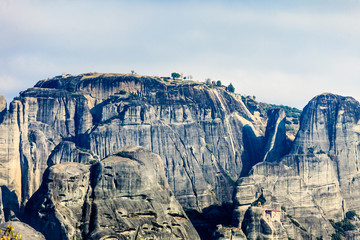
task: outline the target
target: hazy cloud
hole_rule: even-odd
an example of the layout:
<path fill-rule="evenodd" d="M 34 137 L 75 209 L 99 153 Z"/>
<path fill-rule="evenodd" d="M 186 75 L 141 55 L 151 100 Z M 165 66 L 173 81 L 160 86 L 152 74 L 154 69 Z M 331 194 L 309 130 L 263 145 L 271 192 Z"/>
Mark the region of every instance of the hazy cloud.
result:
<path fill-rule="evenodd" d="M 232 82 L 240 94 L 256 95 L 258 100 L 303 107 L 314 95 L 329 91 L 345 95 L 352 95 L 359 100 L 360 54 L 360 2 L 355 0 L 299 1 L 217 1 L 161 1 L 157 0 L 137 1 L 107 0 L 103 1 L 67 0 L 0 0 L 0 92 L 5 93 L 8 99 L 17 92 L 33 85 L 40 79 L 54 76 L 64 72 L 76 74 L 86 72 L 128 72 L 135 69 L 139 74 L 152 75 L 167 75 L 174 71 L 190 74 L 201 81 L 208 77 L 228 83 Z M 8 80 L 17 84 L 7 84 Z"/>

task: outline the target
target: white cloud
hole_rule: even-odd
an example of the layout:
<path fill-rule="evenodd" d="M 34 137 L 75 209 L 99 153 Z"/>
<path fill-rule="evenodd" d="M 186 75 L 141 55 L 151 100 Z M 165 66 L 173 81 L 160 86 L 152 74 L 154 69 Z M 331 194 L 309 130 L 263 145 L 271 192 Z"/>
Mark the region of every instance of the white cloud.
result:
<path fill-rule="evenodd" d="M 356 1 L 340 0 L 290 2 L 285 0 L 248 2 L 239 1 L 140 1 L 108 0 L 104 1 L 64 0 L 45 1 L 41 0 L 5 0 L 0 2 L 0 76 L 8 76 L 25 84 L 18 84 L 20 90 L 35 83 L 39 79 L 53 76 L 63 72 L 81 73 L 90 71 L 105 72 L 128 72 L 133 69 L 142 74 L 166 75 L 173 71 L 178 71 L 190 74 L 202 80 L 208 77 L 221 80 L 226 83 L 233 82 L 240 93 L 254 95 L 265 101 L 287 104 L 301 107 L 316 94 L 330 90 L 348 95 L 357 94 L 354 89 L 359 89 L 360 37 L 360 3 Z M 0 92 L 9 91 L 7 87 L 0 81 Z"/>

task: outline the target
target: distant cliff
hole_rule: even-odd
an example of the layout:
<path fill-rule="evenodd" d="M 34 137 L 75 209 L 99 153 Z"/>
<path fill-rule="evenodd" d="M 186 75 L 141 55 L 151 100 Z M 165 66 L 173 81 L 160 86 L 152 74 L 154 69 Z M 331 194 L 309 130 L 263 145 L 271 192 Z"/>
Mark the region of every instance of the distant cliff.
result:
<path fill-rule="evenodd" d="M 292 227 L 297 226 L 297 231 L 288 230 L 289 236 L 296 239 L 302 238 L 311 239 L 316 237 L 326 239 L 335 231 L 328 219 L 338 221 L 344 218 L 347 211 L 352 210 L 360 212 L 360 193 L 359 189 L 360 181 L 359 163 L 360 159 L 360 103 L 350 97 L 344 97 L 332 94 L 322 94 L 312 99 L 304 109 L 301 118 L 299 131 L 289 154 L 276 161 L 266 161 L 255 165 L 248 176 L 238 180 L 234 200 L 237 206 L 236 208 L 237 224 L 244 224 L 244 217 L 249 205 L 261 196 L 266 199 L 265 208 L 270 209 L 275 206 L 294 223 Z"/>
<path fill-rule="evenodd" d="M 264 140 L 266 125 L 266 117 L 262 111 L 254 109 L 250 112 L 239 96 L 226 91 L 224 87 L 210 87 L 202 83 L 187 81 L 173 81 L 167 82 L 159 78 L 112 74 L 84 74 L 79 76 L 59 77 L 38 82 L 34 87 L 22 92 L 10 105 L 9 111 L 5 113 L 3 122 L 0 126 L 1 135 L 0 148 L 3 154 L 2 160 L 9 169 L 8 174 L 0 177 L 5 184 L 17 197 L 22 206 L 40 186 L 43 173 L 48 166 L 64 162 L 79 162 L 84 163 L 105 158 L 123 146 L 130 145 L 140 145 L 162 157 L 168 182 L 178 200 L 183 206 L 200 209 L 215 203 L 231 201 L 234 183 L 241 174 L 245 175 L 255 163 L 262 161 L 264 154 Z"/>
<path fill-rule="evenodd" d="M 192 81 L 173 80 L 135 75 L 90 73 L 73 76 L 62 76 L 40 81 L 33 87 L 22 92 L 10 104 L 7 110 L 5 98 L 0 98 L 0 166 L 1 202 L 0 221 L 19 218 L 26 221 L 47 237 L 50 233 L 44 227 L 44 219 L 51 219 L 52 226 L 63 234 L 61 239 L 81 236 L 90 239 L 106 236 L 150 236 L 162 239 L 181 237 L 191 239 L 191 235 L 198 237 L 186 216 L 178 207 L 177 202 L 187 211 L 197 230 L 202 231 L 199 237 L 219 239 L 313 239 L 317 237 L 326 239 L 336 231 L 329 220 L 340 221 L 348 210 L 360 211 L 359 173 L 358 168 L 359 157 L 360 113 L 359 103 L 352 98 L 329 94 L 322 94 L 311 100 L 298 118 L 299 110 L 256 102 L 253 98 L 242 96 L 228 92 L 224 86 L 214 86 Z M 150 175 L 159 176 L 163 170 L 164 177 L 157 178 L 159 186 L 152 193 L 135 179 L 145 179 L 147 158 L 154 159 L 153 153 L 160 155 L 161 163 Z M 113 157 L 120 149 L 130 145 L 141 146 L 146 155 L 118 163 Z M 161 206 L 152 205 L 151 209 L 139 209 L 138 213 L 129 213 L 127 209 L 140 195 L 147 199 L 164 199 Z M 130 184 L 134 184 L 145 191 L 134 196 Z M 131 214 L 145 215 L 137 223 Z M 99 209 L 109 201 L 116 205 Z M 118 211 L 121 204 L 123 210 L 113 216 L 110 212 Z M 120 189 L 127 189 L 128 195 L 124 196 Z M 172 234 L 164 230 L 168 225 Z M 151 226 L 153 217 L 158 222 Z M 123 217 L 131 219 L 123 222 Z M 120 172 L 126 179 L 118 176 Z"/>

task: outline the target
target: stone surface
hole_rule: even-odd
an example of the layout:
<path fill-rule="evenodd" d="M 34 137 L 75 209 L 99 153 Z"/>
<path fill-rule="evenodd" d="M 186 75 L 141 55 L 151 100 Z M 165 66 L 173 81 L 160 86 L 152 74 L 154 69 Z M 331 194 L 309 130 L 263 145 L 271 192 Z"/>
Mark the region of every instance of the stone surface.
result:
<path fill-rule="evenodd" d="M 266 214 L 264 209 L 261 207 L 250 207 L 246 212 L 244 218 L 241 228 L 242 228 L 246 235 L 247 239 L 251 240 L 264 239 L 284 239 L 282 240 L 288 239 L 286 232 L 280 221 L 281 220 L 274 219 Z"/>
<path fill-rule="evenodd" d="M 90 184 L 90 165 L 85 165 L 77 163 L 62 163 L 64 164 L 55 165 L 47 169 L 44 175 L 43 182 L 39 190 L 31 197 L 26 206 L 24 220 L 37 230 L 43 233 L 47 239 L 61 240 L 62 239 L 74 239 L 82 236 L 80 228 L 84 226 L 84 219 L 83 215 L 88 213 L 84 210 L 86 198 L 89 198 Z M 54 235 L 55 231 L 58 234 Z"/>
<path fill-rule="evenodd" d="M 46 170 L 42 186 L 28 202 L 25 211 L 26 221 L 45 235 L 47 239 L 73 239 L 77 238 L 96 239 L 106 239 L 110 238 L 125 239 L 198 239 L 200 238 L 168 186 L 161 158 L 139 146 L 124 147 L 115 155 L 110 156 L 92 166 L 72 162 L 55 165 Z M 60 233 L 53 237 L 54 232 Z"/>
<path fill-rule="evenodd" d="M 285 207 L 288 215 L 292 216 L 306 231 L 316 237 L 325 237 L 334 232 L 328 220 L 332 219 L 341 220 L 347 210 L 359 210 L 358 188 L 359 184 L 359 172 L 357 167 L 359 160 L 358 152 L 359 148 L 359 133 L 360 108 L 359 103 L 352 98 L 329 94 L 322 94 L 311 100 L 304 110 L 301 117 L 300 129 L 290 153 L 282 158 L 280 162 L 265 162 L 254 165 L 248 178 L 240 178 L 237 184 L 234 200 L 238 209 L 242 206 L 249 204 L 263 194 L 268 204 L 275 203 Z M 237 209 L 238 223 L 243 221 L 241 211 Z"/>
<path fill-rule="evenodd" d="M 265 136 L 265 155 L 263 161 L 273 162 L 278 161 L 285 155 L 290 151 L 291 141 L 287 138 L 286 133 L 286 128 L 285 124 L 286 118 L 285 111 L 282 109 L 270 109 L 267 113 L 268 119 Z"/>
<path fill-rule="evenodd" d="M 63 162 L 77 162 L 86 163 L 107 157 L 123 146 L 132 145 L 139 145 L 161 156 L 164 164 L 165 173 L 171 188 L 179 202 L 184 206 L 200 210 L 212 204 L 231 201 L 235 181 L 241 175 L 246 175 L 255 163 L 262 161 L 266 119 L 266 115 L 257 104 L 249 110 L 240 97 L 225 91 L 224 87 L 209 88 L 206 84 L 187 81 L 166 82 L 158 78 L 116 74 L 93 74 L 72 75 L 39 81 L 34 87 L 22 92 L 10 105 L 10 109 L 5 113 L 3 121 L 0 125 L 0 164 L 8 170 L 0 175 L 0 182 L 17 196 L 16 212 L 23 207 L 31 196 L 40 186 L 43 173 L 48 166 Z"/>
<path fill-rule="evenodd" d="M 220 225 L 218 225 L 216 230 L 213 235 L 213 239 L 218 240 L 245 240 L 247 239 L 245 235 L 240 228 L 227 227 Z"/>
<path fill-rule="evenodd" d="M 28 225 L 22 222 L 16 221 L 11 221 L 7 222 L 0 224 L 0 229 L 4 232 L 5 232 L 7 227 L 10 225 L 14 227 L 14 233 L 16 234 L 20 234 L 22 235 L 22 239 L 27 240 L 45 240 L 45 237 L 39 232 L 38 232 Z"/>
<path fill-rule="evenodd" d="M 348 209 L 360 212 L 360 174 L 359 170 L 360 104 L 352 98 L 329 94 L 322 94 L 311 100 L 302 113 L 299 130 L 294 142 L 290 141 L 283 110 L 273 109 L 266 111 L 254 99 L 239 96 L 228 92 L 222 87 L 210 87 L 201 83 L 186 81 L 165 81 L 155 77 L 145 77 L 136 75 L 102 74 L 91 73 L 74 76 L 64 76 L 38 82 L 35 87 L 22 92 L 6 109 L 6 101 L 0 95 L 0 169 L 1 201 L 4 209 L 0 216 L 4 220 L 21 217 L 24 206 L 41 185 L 44 173 L 56 176 L 55 171 L 57 164 L 77 168 L 89 163 L 101 166 L 106 162 L 94 164 L 101 159 L 111 156 L 120 148 L 129 145 L 139 145 L 150 151 L 160 155 L 168 184 L 176 199 L 185 207 L 202 211 L 212 205 L 234 201 L 234 228 L 224 227 L 215 231 L 227 237 L 236 228 L 241 228 L 250 204 L 262 196 L 266 199 L 268 206 L 282 206 L 287 209 L 287 213 L 300 227 L 289 220 L 281 224 L 290 238 L 303 239 L 327 236 L 335 231 L 327 219 L 341 220 Z M 87 196 L 78 204 L 84 206 L 87 212 L 92 212 L 91 206 L 95 206 L 95 187 L 99 188 L 103 180 L 96 183 L 89 181 Z M 80 227 L 69 220 L 60 220 L 67 222 L 65 234 L 80 235 L 93 233 L 90 222 Z M 71 217 L 77 221 L 90 221 L 90 216 L 75 211 Z M 64 214 L 59 209 L 54 212 L 54 219 L 69 218 Z M 100 166 L 98 172 L 87 170 L 90 175 L 96 173 L 100 176 L 104 170 Z M 65 180 L 58 188 L 71 184 Z"/>

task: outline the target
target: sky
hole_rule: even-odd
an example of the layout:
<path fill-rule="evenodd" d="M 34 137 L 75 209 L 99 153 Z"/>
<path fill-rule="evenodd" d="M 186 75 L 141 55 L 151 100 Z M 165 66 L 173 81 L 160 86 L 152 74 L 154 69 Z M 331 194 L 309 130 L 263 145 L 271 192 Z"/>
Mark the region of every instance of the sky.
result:
<path fill-rule="evenodd" d="M 193 76 L 194 80 L 203 81 L 207 78 L 227 84 L 232 83 L 238 94 L 256 96 L 257 101 L 287 105 L 301 109 L 316 95 L 327 92 L 353 97 L 360 101 L 360 0 L 272 0 L 172 0 L 101 0 L 0 0 L 0 92 L 10 101 L 22 91 L 35 85 L 37 81 L 65 73 L 77 74 L 92 72 L 128 73 L 133 70 L 142 75 L 169 76 L 173 71 Z"/>

